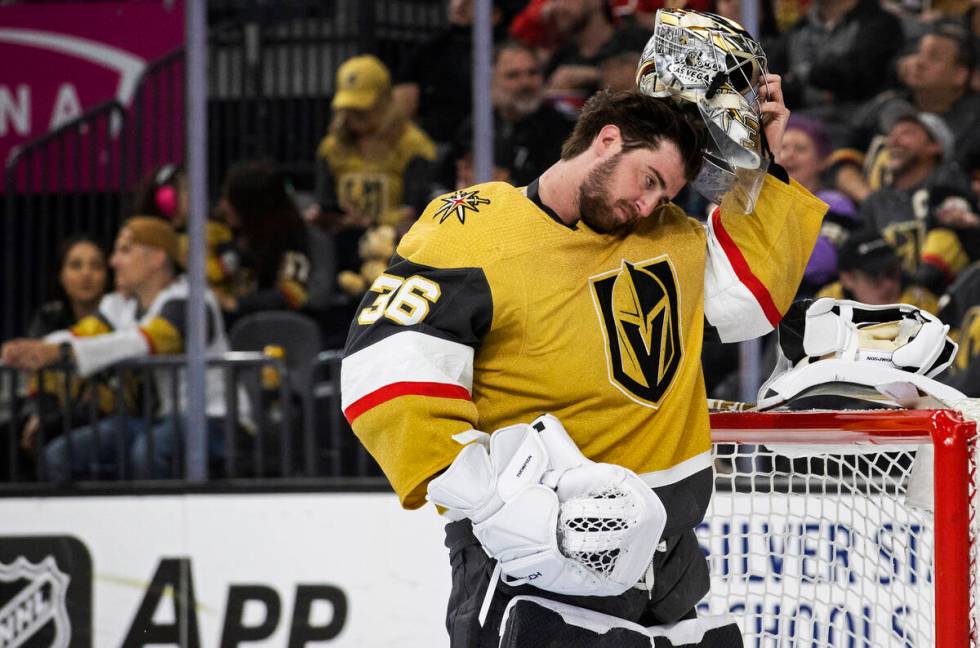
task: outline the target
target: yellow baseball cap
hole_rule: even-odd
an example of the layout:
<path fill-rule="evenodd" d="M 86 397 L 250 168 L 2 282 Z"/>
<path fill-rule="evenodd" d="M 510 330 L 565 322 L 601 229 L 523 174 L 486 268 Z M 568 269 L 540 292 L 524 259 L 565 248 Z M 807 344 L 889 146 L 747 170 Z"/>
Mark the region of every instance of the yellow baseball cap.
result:
<path fill-rule="evenodd" d="M 346 109 L 365 110 L 374 106 L 381 94 L 390 88 L 391 81 L 389 72 L 385 65 L 376 57 L 372 55 L 363 55 L 351 58 L 346 61 L 338 68 L 336 78 L 336 90 L 332 104 L 333 109 Z"/>

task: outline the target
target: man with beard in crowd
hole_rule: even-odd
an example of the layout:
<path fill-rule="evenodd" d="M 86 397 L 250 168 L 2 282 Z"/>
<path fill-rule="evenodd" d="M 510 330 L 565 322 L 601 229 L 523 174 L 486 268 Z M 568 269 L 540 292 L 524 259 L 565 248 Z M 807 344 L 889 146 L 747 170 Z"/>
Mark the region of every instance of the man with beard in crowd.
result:
<path fill-rule="evenodd" d="M 913 111 L 900 116 L 889 128 L 886 144 L 887 158 L 885 165 L 886 184 L 867 197 L 861 205 L 859 217 L 865 227 L 878 233 L 894 247 L 902 261 L 904 271 L 913 275 L 919 266 L 932 224 L 929 218 L 930 195 L 939 192 L 969 192 L 968 179 L 953 160 L 954 137 L 942 118 L 932 113 L 917 113 Z"/>
<path fill-rule="evenodd" d="M 559 159 L 562 144 L 572 130 L 573 122 L 544 98 L 544 82 L 540 64 L 534 51 L 521 43 L 509 41 L 499 46 L 495 53 L 491 90 L 494 113 L 494 137 L 495 165 L 507 174 L 503 176 L 516 186 L 524 186 L 539 176 L 552 164 Z M 456 161 L 462 160 L 466 169 L 471 168 L 470 154 L 473 122 L 469 118 L 456 139 Z M 462 186 L 471 185 L 471 180 Z"/>

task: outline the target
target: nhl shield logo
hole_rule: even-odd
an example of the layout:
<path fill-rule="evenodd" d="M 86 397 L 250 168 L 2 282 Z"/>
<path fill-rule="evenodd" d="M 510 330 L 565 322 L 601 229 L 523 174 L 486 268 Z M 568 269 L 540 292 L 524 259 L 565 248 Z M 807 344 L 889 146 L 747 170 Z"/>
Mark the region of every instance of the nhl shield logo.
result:
<path fill-rule="evenodd" d="M 667 256 L 661 256 L 654 259 L 633 263 L 623 260 L 619 269 L 590 278 L 595 305 L 606 340 L 606 354 L 610 381 L 629 398 L 645 406 L 657 408 L 672 384 L 682 358 L 679 300 L 674 271 Z"/>
<path fill-rule="evenodd" d="M 0 640 L 0 646 L 20 647 L 37 646 L 47 648 L 68 648 L 71 637 L 71 630 L 66 600 L 70 578 L 58 568 L 55 558 L 49 555 L 37 565 L 20 556 L 10 565 L 0 563 Z"/>

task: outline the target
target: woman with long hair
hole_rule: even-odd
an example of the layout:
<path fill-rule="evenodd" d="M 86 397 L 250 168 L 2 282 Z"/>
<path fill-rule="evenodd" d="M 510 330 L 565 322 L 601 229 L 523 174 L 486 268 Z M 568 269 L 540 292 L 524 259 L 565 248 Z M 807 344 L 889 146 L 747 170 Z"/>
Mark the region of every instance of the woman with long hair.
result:
<path fill-rule="evenodd" d="M 81 234 L 64 241 L 59 248 L 53 299 L 43 304 L 34 314 L 27 329 L 28 337 L 39 338 L 52 331 L 69 328 L 76 322 L 97 310 L 99 302 L 109 286 L 109 270 L 105 252 L 100 243 L 88 235 Z"/>
<path fill-rule="evenodd" d="M 27 329 L 27 337 L 40 338 L 54 331 L 72 328 L 77 322 L 97 312 L 99 304 L 110 284 L 110 272 L 105 251 L 100 243 L 88 235 L 80 234 L 67 239 L 59 247 L 56 278 L 52 299 L 44 303 L 34 314 Z M 30 476 L 34 471 L 37 450 L 41 440 L 46 442 L 63 432 L 65 424 L 63 413 L 64 398 L 66 391 L 70 396 L 69 427 L 87 420 L 91 414 L 93 401 L 95 408 L 103 414 L 111 410 L 113 401 L 111 390 L 96 378 L 83 380 L 54 369 L 45 373 L 43 383 L 36 376 L 29 382 L 29 395 L 21 410 L 22 424 L 18 447 L 21 472 Z"/>
<path fill-rule="evenodd" d="M 273 163 L 253 160 L 237 163 L 228 171 L 223 187 L 219 210 L 234 233 L 236 246 L 240 255 L 240 267 L 233 277 L 233 294 L 218 295 L 223 308 L 232 318 L 258 310 L 305 309 L 318 310 L 324 306 L 329 296 L 333 273 L 333 259 L 326 236 L 307 227 L 293 199 L 286 176 Z"/>

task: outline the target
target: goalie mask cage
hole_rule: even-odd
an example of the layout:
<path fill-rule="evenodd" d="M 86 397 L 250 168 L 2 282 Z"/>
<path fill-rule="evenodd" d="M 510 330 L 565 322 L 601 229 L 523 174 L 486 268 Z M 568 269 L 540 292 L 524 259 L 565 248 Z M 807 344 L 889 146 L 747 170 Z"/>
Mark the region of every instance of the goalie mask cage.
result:
<path fill-rule="evenodd" d="M 826 412 L 730 412 L 712 414 L 712 434 L 715 451 L 715 492 L 705 522 L 698 528 L 699 540 L 708 553 L 712 588 L 702 605 L 703 612 L 730 612 L 740 621 L 746 647 L 977 648 L 976 425 L 953 410 L 879 410 Z"/>

